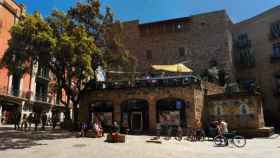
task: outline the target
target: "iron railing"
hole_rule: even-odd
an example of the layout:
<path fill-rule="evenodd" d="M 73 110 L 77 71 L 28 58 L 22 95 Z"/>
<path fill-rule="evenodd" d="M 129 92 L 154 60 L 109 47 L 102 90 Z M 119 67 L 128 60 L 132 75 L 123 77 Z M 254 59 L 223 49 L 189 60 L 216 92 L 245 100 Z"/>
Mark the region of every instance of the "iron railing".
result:
<path fill-rule="evenodd" d="M 26 99 L 30 97 L 30 91 L 23 91 L 16 89 L 9 88 L 5 87 L 0 87 L 0 95 L 7 96 L 22 98 L 25 98 Z"/>

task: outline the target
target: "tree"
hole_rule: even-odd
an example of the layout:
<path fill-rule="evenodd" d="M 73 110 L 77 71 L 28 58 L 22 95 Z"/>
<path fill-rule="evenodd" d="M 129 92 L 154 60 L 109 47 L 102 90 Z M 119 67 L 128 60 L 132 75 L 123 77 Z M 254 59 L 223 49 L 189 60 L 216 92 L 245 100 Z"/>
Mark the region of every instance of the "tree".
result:
<path fill-rule="evenodd" d="M 37 12 L 32 15 L 27 15 L 18 22 L 11 30 L 11 39 L 9 42 L 9 47 L 4 57 L 1 62 L 3 66 L 7 66 L 11 73 L 16 73 L 19 69 L 21 74 L 25 69 L 30 68 L 30 63 L 39 63 L 47 67 L 54 75 L 56 79 L 56 87 L 60 94 L 64 91 L 73 104 L 74 122 L 77 123 L 78 119 L 78 106 L 82 93 L 91 88 L 91 81 L 96 82 L 95 72 L 99 66 L 106 68 L 121 67 L 129 61 L 128 53 L 122 44 L 121 34 L 120 30 L 116 30 L 112 15 L 109 8 L 104 16 L 99 11 L 100 6 L 98 1 L 90 1 L 84 4 L 79 3 L 66 14 L 59 11 L 54 11 L 51 16 L 45 19 Z M 83 17 L 87 17 L 90 22 L 86 24 Z M 61 97 L 63 104 L 69 105 Z"/>

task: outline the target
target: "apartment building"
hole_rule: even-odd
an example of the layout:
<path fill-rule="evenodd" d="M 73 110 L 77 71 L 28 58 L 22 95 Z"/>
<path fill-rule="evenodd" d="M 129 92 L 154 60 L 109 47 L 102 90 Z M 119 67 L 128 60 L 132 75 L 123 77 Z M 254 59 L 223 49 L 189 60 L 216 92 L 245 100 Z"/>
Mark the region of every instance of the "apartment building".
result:
<path fill-rule="evenodd" d="M 11 123 L 12 114 L 15 110 L 19 110 L 22 114 L 28 114 L 32 112 L 48 112 L 48 115 L 51 116 L 51 111 L 61 112 L 63 108 L 60 103 L 59 98 L 57 98 L 57 95 L 50 90 L 54 81 L 52 76 L 48 69 L 44 68 L 40 63 L 33 63 L 33 67 L 26 73 L 22 76 L 10 75 L 6 68 L 0 69 L 0 113 L 1 123 Z M 24 7 L 12 0 L 0 0 L 0 58 L 3 57 L 5 52 L 8 47 L 8 40 L 10 39 L 10 35 L 9 31 L 11 28 L 25 12 Z"/>

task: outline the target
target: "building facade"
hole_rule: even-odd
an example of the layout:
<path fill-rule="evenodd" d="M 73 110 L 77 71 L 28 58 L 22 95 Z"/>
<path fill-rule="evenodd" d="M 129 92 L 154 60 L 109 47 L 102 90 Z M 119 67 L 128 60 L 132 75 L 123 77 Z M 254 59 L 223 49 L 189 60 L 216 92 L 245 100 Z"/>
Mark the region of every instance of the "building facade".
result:
<path fill-rule="evenodd" d="M 257 85 L 259 85 L 264 98 L 264 114 L 266 122 L 270 125 L 279 126 L 280 114 L 280 66 L 279 62 L 280 56 L 280 5 L 267 11 L 261 14 L 239 23 L 233 25 L 232 29 L 232 33 L 234 37 L 234 54 L 236 66 L 236 77 L 239 81 L 241 83 L 245 84 L 251 81 L 255 81 Z"/>
<path fill-rule="evenodd" d="M 47 112 L 50 116 L 53 109 L 61 109 L 55 111 L 61 111 L 62 108 L 56 94 L 55 93 L 51 93 L 50 88 L 53 82 L 53 78 L 49 72 L 46 68 L 39 64 L 33 63 L 29 71 L 22 76 L 10 75 L 7 69 L 5 68 L 0 69 L 0 113 L 1 123 L 12 123 L 12 115 L 14 111 L 19 110 L 23 117 L 23 114 L 28 114 L 32 112 L 39 112 L 37 113 Z M 24 15 L 25 11 L 23 6 L 18 4 L 12 0 L 1 0 L 0 3 L 0 59 L 4 56 L 5 52 L 8 47 L 8 41 L 10 38 L 10 34 L 9 32 L 12 26 L 17 23 L 20 17 Z"/>
<path fill-rule="evenodd" d="M 230 130 L 237 130 L 253 136 L 267 136 L 271 133 L 271 129 L 261 129 L 265 126 L 262 111 L 262 102 L 261 97 L 248 94 L 235 94 L 230 96 L 224 95 L 224 88 L 210 83 L 205 83 L 205 89 L 198 83 L 190 83 L 174 86 L 153 86 L 133 88 L 120 88 L 106 89 L 95 91 L 87 92 L 81 100 L 80 105 L 80 121 L 93 124 L 97 119 L 100 120 L 104 128 L 112 126 L 113 121 L 119 122 L 123 130 L 128 129 L 133 133 L 141 133 L 146 132 L 153 133 L 160 126 L 165 135 L 164 129 L 168 126 L 176 127 L 180 126 L 184 128 L 192 129 L 207 128 L 210 122 L 220 119 L 224 119 L 228 122 Z"/>
<path fill-rule="evenodd" d="M 196 15 L 190 17 L 167 20 L 142 24 L 139 24 L 139 21 L 131 21 L 123 23 L 123 28 L 125 35 L 125 44 L 130 52 L 136 59 L 137 63 L 136 62 L 137 71 L 142 72 L 146 72 L 151 71 L 151 65 L 166 64 L 174 64 L 183 63 L 192 68 L 195 72 L 200 73 L 206 70 L 210 67 L 214 65 L 226 71 L 233 80 L 234 78 L 234 67 L 232 59 L 232 36 L 230 30 L 232 23 L 225 11 L 214 12 Z"/>
<path fill-rule="evenodd" d="M 235 82 L 239 83 L 239 88 L 247 91 L 253 83 L 259 86 L 264 98 L 264 108 L 265 118 L 267 125 L 279 126 L 280 114 L 280 102 L 279 98 L 280 90 L 280 67 L 279 63 L 280 45 L 279 35 L 280 29 L 280 7 L 278 6 L 261 14 L 239 23 L 233 24 L 225 11 L 219 11 L 191 16 L 190 17 L 140 24 L 139 21 L 131 21 L 123 23 L 125 35 L 125 43 L 130 53 L 134 55 L 137 61 L 137 71 L 145 73 L 151 71 L 151 65 L 158 64 L 173 64 L 182 63 L 193 69 L 198 74 L 214 66 L 225 71 L 229 76 L 230 82 Z"/>

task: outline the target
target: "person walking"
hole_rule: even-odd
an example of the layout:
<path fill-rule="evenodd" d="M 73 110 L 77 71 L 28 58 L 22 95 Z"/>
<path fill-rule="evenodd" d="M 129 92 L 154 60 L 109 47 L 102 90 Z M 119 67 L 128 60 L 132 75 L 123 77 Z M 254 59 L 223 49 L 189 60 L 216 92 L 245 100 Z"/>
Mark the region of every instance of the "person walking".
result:
<path fill-rule="evenodd" d="M 34 119 L 33 117 L 35 126 L 34 130 L 37 131 L 38 126 L 40 122 L 40 115 L 37 113 L 34 114 Z"/>
<path fill-rule="evenodd" d="M 57 113 L 53 113 L 52 118 L 52 125 L 53 129 L 55 129 L 57 125 L 58 119 L 58 114 Z"/>
<path fill-rule="evenodd" d="M 34 114 L 30 113 L 27 118 L 28 128 L 30 131 L 31 129 L 31 128 L 33 121 L 33 115 Z"/>
<path fill-rule="evenodd" d="M 19 127 L 21 116 L 19 115 L 21 115 L 19 111 L 17 109 L 13 114 L 12 119 L 14 124 L 14 128 L 15 130 L 20 128 L 20 125 Z"/>
<path fill-rule="evenodd" d="M 45 128 L 47 121 L 47 117 L 46 112 L 44 112 L 41 117 L 42 125 L 42 130 L 45 130 Z"/>
<path fill-rule="evenodd" d="M 25 114 L 24 113 L 21 124 L 21 129 L 25 131 L 26 131 L 27 127 L 27 115 Z"/>

